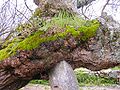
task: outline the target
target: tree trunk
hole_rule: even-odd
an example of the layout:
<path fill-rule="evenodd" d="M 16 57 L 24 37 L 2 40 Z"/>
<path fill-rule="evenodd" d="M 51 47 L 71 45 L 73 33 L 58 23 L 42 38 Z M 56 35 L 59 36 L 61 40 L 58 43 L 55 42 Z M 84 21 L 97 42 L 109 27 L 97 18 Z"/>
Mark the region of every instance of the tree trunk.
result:
<path fill-rule="evenodd" d="M 80 40 L 71 36 L 70 36 L 66 39 L 69 41 L 71 41 L 72 42 L 68 44 L 69 48 L 63 43 L 67 40 L 65 39 L 61 39 L 49 42 L 44 43 L 40 45 L 40 47 L 30 51 L 20 51 L 14 56 L 0 62 L 0 90 L 17 90 L 27 84 L 30 80 L 37 79 L 49 79 L 48 76 L 49 71 L 58 63 L 63 60 L 67 61 L 72 67 L 73 69 L 81 67 L 84 67 L 95 71 L 112 67 L 116 66 L 120 64 L 120 48 L 119 41 L 120 43 L 120 38 L 116 38 L 116 42 L 112 42 L 112 40 L 114 37 L 112 38 L 110 31 L 112 30 L 107 30 L 103 24 L 97 32 L 96 36 L 90 39 L 86 42 L 78 42 L 81 44 L 75 45 L 75 43 L 79 41 Z M 119 29 L 111 29 L 115 32 L 111 32 L 116 35 L 120 35 L 120 33 Z"/>
<path fill-rule="evenodd" d="M 105 15 L 105 20 L 104 17 L 103 17 L 99 19 L 101 24 L 100 28 L 99 29 L 96 34 L 96 36 L 89 39 L 88 41 L 84 42 L 80 41 L 80 39 L 78 38 L 76 38 L 71 35 L 66 36 L 66 38 L 65 39 L 61 39 L 63 38 L 53 41 L 51 41 L 40 44 L 38 48 L 31 50 L 26 51 L 24 50 L 19 51 L 16 56 L 10 57 L 2 61 L 0 61 L 0 90 L 17 90 L 27 84 L 30 80 L 37 79 L 48 79 L 48 74 L 55 65 L 61 61 L 64 60 L 70 64 L 73 69 L 81 67 L 84 67 L 95 71 L 112 67 L 116 66 L 120 64 L 120 25 L 114 21 L 112 20 L 111 22 L 108 18 L 107 20 Z M 65 43 L 66 41 L 67 43 L 67 44 Z"/>
<path fill-rule="evenodd" d="M 49 3 L 51 5 L 56 9 L 60 9 L 60 8 L 64 9 L 73 10 L 71 11 L 77 13 L 77 8 L 79 8 L 87 5 L 96 0 L 45 0 L 47 1 L 41 0 L 34 0 L 34 2 L 38 7 L 39 5 L 39 9 L 40 7 L 43 11 L 44 5 L 45 5 Z M 53 9 L 53 8 L 52 7 L 52 9 Z M 52 11 L 51 10 L 51 12 L 52 12 Z"/>
<path fill-rule="evenodd" d="M 53 90 L 79 90 L 79 88 L 77 80 L 73 70 L 71 66 L 65 61 L 62 61 L 56 65 L 51 71 L 49 75 L 50 82 L 51 88 Z"/>

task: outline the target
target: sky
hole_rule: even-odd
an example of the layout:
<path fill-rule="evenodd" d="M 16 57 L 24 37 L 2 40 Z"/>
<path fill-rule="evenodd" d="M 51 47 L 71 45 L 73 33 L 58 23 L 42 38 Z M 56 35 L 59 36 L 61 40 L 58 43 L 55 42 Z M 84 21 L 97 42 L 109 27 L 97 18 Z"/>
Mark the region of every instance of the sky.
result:
<path fill-rule="evenodd" d="M 97 0 L 91 3 L 93 4 L 88 8 L 88 12 L 85 13 L 86 16 L 93 18 L 99 17 L 101 14 L 102 9 L 105 4 L 107 0 Z M 120 22 L 120 6 L 117 7 L 116 5 L 110 6 L 112 5 L 108 5 L 105 9 L 104 12 L 107 12 L 108 15 L 110 15 L 116 20 Z M 116 4 L 118 2 L 116 1 L 120 1 L 120 0 L 118 0 L 114 1 L 116 0 L 111 0 L 110 3 L 112 3 Z M 120 5 L 120 2 L 119 3 Z"/>
<path fill-rule="evenodd" d="M 15 28 L 19 23 L 23 22 L 23 23 L 27 21 L 27 18 L 28 20 L 31 14 L 32 14 L 26 7 L 24 3 L 24 0 L 11 0 L 10 1 L 10 5 L 9 3 L 5 3 L 7 1 L 9 1 L 9 0 L 0 0 L 0 35 L 1 35 L 3 36 L 0 36 L 0 38 L 3 38 L 7 36 L 7 34 L 4 34 L 4 36 L 2 33 L 8 32 L 15 29 L 12 28 Z M 33 2 L 33 0 L 27 0 L 27 4 L 28 6 L 31 10 L 35 10 L 36 6 L 37 7 Z M 15 9 L 16 1 L 17 1 L 17 10 L 21 11 L 19 12 L 17 12 L 17 15 Z M 19 13 L 23 13 L 25 16 L 25 17 L 21 14 Z M 5 4 L 6 4 L 7 7 L 4 7 Z"/>
<path fill-rule="evenodd" d="M 91 7 L 87 9 L 89 9 L 88 12 L 84 13 L 88 16 L 93 15 L 90 17 L 95 18 L 96 16 L 100 16 L 101 14 L 101 10 L 103 6 L 107 0 L 97 0 L 93 2 L 92 5 L 93 6 L 89 6 Z M 118 11 L 112 11 L 112 7 L 110 6 L 108 6 L 105 11 L 110 15 L 112 15 L 114 18 L 115 19 L 119 21 L 120 21 L 119 14 L 120 16 L 120 8 L 118 9 L 116 10 Z M 24 0 L 17 0 L 17 4 L 18 8 L 17 6 L 18 10 L 22 11 L 23 9 L 24 11 L 25 6 L 24 8 Z M 33 0 L 26 0 L 27 2 L 27 4 L 31 10 L 33 10 L 37 7 L 33 2 Z M 1 1 L 0 4 L 0 8 L 3 3 L 4 2 L 9 0 L 0 0 Z M 15 4 L 16 2 L 16 0 L 10 0 L 11 2 Z M 112 0 L 110 1 L 114 1 L 116 0 Z"/>
<path fill-rule="evenodd" d="M 15 16 L 13 15 L 17 13 L 16 17 L 15 15 L 16 19 L 15 17 L 16 21 L 16 23 L 21 20 L 22 21 L 24 21 L 26 16 L 28 19 L 32 13 L 32 12 L 29 11 L 25 5 L 24 0 L 15 0 L 11 0 L 10 1 L 10 3 L 6 2 L 8 1 L 9 1 L 9 0 L 0 0 L 0 21 L 1 23 L 2 19 L 4 19 L 7 21 L 8 19 L 10 22 L 9 18 Z M 28 7 L 32 10 L 36 10 L 34 9 L 38 7 L 33 3 L 33 0 L 26 0 Z M 5 12 L 6 10 L 5 16 L 4 18 L 3 12 Z M 18 11 L 15 11 L 16 8 Z M 6 7 L 3 6 L 6 5 Z M 16 1 L 17 1 L 17 5 L 16 2 Z M 1 20 L 1 16 L 2 18 Z M 17 9 L 16 7 L 17 6 Z"/>
<path fill-rule="evenodd" d="M 26 0 L 28 5 L 31 9 L 35 9 L 37 7 L 33 2 L 33 0 Z M 17 5 L 18 3 L 19 8 L 23 7 L 24 1 L 25 0 L 17 0 Z M 0 6 L 5 2 L 9 0 L 0 0 Z M 16 0 L 10 0 L 11 2 L 15 4 L 16 2 Z"/>

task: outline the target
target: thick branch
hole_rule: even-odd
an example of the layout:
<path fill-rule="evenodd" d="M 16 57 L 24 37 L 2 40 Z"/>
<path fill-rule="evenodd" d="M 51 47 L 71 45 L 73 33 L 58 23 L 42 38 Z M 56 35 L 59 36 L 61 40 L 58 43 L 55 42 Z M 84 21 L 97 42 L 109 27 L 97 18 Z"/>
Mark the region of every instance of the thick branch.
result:
<path fill-rule="evenodd" d="M 38 48 L 32 50 L 22 51 L 18 51 L 17 55 L 9 58 L 0 62 L 0 90 L 16 90 L 27 84 L 29 81 L 35 78 L 44 79 L 48 79 L 47 74 L 48 76 L 49 71 L 52 68 L 58 63 L 63 60 L 66 60 L 74 69 L 80 67 L 84 67 L 93 70 L 99 70 L 116 66 L 120 64 L 120 37 L 120 31 L 119 27 L 120 27 L 118 23 L 112 20 L 107 19 L 107 21 L 106 21 L 103 19 L 107 17 L 104 17 L 100 18 L 101 25 L 99 29 L 96 34 L 96 36 L 91 38 L 87 41 L 83 41 L 79 38 L 81 37 L 75 37 L 70 34 L 66 34 L 68 35 L 64 38 L 59 38 L 55 40 L 50 41 L 41 43 Z M 50 34 L 51 32 L 47 33 Z M 112 27 L 112 28 L 110 27 L 111 25 Z"/>
<path fill-rule="evenodd" d="M 1 75 L 0 79 L 1 79 L 0 85 L 1 89 L 2 90 L 8 90 L 9 85 L 14 86 L 16 82 L 20 79 L 23 80 L 19 87 L 16 88 L 19 88 L 23 86 L 30 80 L 34 79 L 38 75 L 42 76 L 38 78 L 44 79 L 48 79 L 46 76 L 51 68 L 55 66 L 56 64 L 62 60 L 65 60 L 70 63 L 73 68 L 84 67 L 85 67 L 92 70 L 99 70 L 107 68 L 116 66 L 120 64 L 119 60 L 116 59 L 119 57 L 113 57 L 109 54 L 113 53 L 110 49 L 111 48 L 107 42 L 106 43 L 107 38 L 104 38 L 104 33 L 99 31 L 97 32 L 100 34 L 96 34 L 99 36 L 90 39 L 88 42 L 84 43 L 82 42 L 76 45 L 77 39 L 70 37 L 68 39 L 69 43 L 71 40 L 72 42 L 66 45 L 63 43 L 67 40 L 58 40 L 45 43 L 44 43 L 38 48 L 31 51 L 22 51 L 18 52 L 18 55 L 7 59 L 3 61 L 0 63 Z M 102 35 L 102 40 L 103 38 L 105 42 L 103 43 L 99 41 L 101 41 L 100 39 Z M 105 51 L 102 51 L 102 55 L 100 52 L 102 47 Z M 117 53 L 118 52 L 113 52 L 115 53 L 113 54 Z M 14 89 L 9 89 L 9 90 L 13 90 Z M 120 49 L 119 47 L 118 49 Z M 6 80 L 7 78 L 7 82 Z M 14 90 L 16 90 L 15 88 Z M 102 45 L 104 46 L 101 46 Z M 18 83 L 17 84 L 18 86 Z"/>

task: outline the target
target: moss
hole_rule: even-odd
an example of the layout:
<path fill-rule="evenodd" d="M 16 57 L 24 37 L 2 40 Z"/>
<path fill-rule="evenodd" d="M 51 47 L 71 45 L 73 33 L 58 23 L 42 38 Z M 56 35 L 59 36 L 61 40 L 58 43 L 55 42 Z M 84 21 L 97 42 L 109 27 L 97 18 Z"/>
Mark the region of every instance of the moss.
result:
<path fill-rule="evenodd" d="M 60 38 L 64 38 L 68 35 L 66 34 L 70 34 L 74 37 L 78 37 L 78 35 L 80 39 L 84 41 L 85 41 L 90 38 L 94 36 L 96 34 L 96 30 L 97 30 L 99 26 L 99 22 L 97 20 L 87 21 L 81 19 L 75 16 L 69 16 L 67 14 L 64 13 L 63 17 L 62 14 L 61 14 L 57 16 L 52 18 L 50 22 L 46 21 L 46 23 L 43 27 L 39 28 L 39 31 L 38 31 L 33 34 L 29 36 L 23 40 L 19 42 L 10 43 L 5 49 L 0 50 L 0 60 L 2 60 L 10 56 L 15 54 L 17 50 L 31 50 L 38 47 L 41 43 L 46 42 L 53 41 L 58 39 L 58 37 Z M 56 27 L 56 31 L 54 35 L 47 35 L 47 36 L 45 35 L 49 30 L 51 27 L 51 30 L 56 26 L 60 28 L 65 30 L 63 31 L 58 32 Z M 25 24 L 28 25 L 29 27 L 29 24 Z M 66 15 L 68 16 L 66 16 L 64 15 Z M 47 30 L 44 30 L 45 29 Z"/>
<path fill-rule="evenodd" d="M 38 45 L 46 40 L 42 38 L 40 38 L 40 35 L 44 33 L 45 32 L 38 31 L 40 32 L 36 32 L 34 35 L 30 36 L 21 42 L 19 43 L 18 48 L 18 49 L 22 49 L 25 50 L 23 49 L 30 50 L 34 48 L 32 47 L 36 48 L 38 46 L 40 46 Z"/>
<path fill-rule="evenodd" d="M 86 26 L 88 27 L 84 26 L 79 27 L 81 28 L 76 29 L 73 27 L 68 26 L 66 27 L 66 31 L 61 33 L 58 33 L 52 36 L 44 37 L 43 38 L 39 36 L 44 33 L 40 32 L 39 34 L 38 32 L 34 35 L 28 38 L 27 38 L 22 42 L 20 42 L 19 47 L 19 48 L 29 50 L 33 49 L 39 46 L 41 43 L 51 41 L 57 40 L 58 36 L 60 38 L 65 38 L 63 37 L 67 36 L 68 33 L 72 34 L 74 37 L 78 37 L 76 36 L 80 35 L 81 31 L 83 34 L 84 35 L 80 38 L 85 41 L 85 40 L 89 39 L 89 38 L 94 36 L 99 25 L 98 23 L 96 24 L 91 25 L 93 26 Z"/>
<path fill-rule="evenodd" d="M 16 53 L 17 47 L 18 44 L 16 43 L 12 43 L 8 45 L 9 46 L 1 50 L 0 51 L 0 60 L 2 60 L 9 57 L 10 56 L 14 55 Z"/>

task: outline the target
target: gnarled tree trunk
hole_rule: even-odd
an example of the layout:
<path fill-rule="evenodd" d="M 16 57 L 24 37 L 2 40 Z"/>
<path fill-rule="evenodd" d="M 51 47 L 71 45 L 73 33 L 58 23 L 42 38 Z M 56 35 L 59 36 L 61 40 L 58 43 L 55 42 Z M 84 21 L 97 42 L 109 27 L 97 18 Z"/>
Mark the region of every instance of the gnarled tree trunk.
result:
<path fill-rule="evenodd" d="M 77 41 L 78 40 L 73 37 L 69 37 L 68 39 L 69 41 L 72 40 L 72 42 L 68 44 L 69 48 L 65 46 L 65 48 L 60 47 L 60 46 L 64 46 L 64 38 L 63 40 L 59 40 L 43 43 L 45 44 L 40 45 L 40 47 L 30 51 L 19 51 L 17 55 L 9 58 L 0 62 L 0 90 L 16 90 L 22 87 L 27 84 L 30 80 L 37 79 L 48 79 L 48 74 L 51 69 L 52 68 L 58 63 L 63 60 L 65 60 L 71 65 L 73 69 L 80 67 L 84 67 L 89 69 L 92 70 L 99 70 L 116 66 L 120 64 L 120 38 L 116 38 L 116 41 L 114 42 L 111 40 L 115 38 L 113 37 L 115 36 L 111 37 L 111 29 L 106 29 L 103 24 L 97 32 L 96 36 L 92 38 L 87 42 L 83 43 L 83 42 L 78 45 L 74 45 L 74 48 L 72 44 L 76 43 Z M 119 36 L 120 31 L 118 28 L 114 29 L 112 27 L 113 32 L 112 33 Z"/>
<path fill-rule="evenodd" d="M 70 35 L 64 39 L 60 39 L 53 41 L 47 42 L 40 44 L 38 48 L 31 50 L 22 50 L 17 53 L 17 55 L 13 56 L 2 61 L 0 61 L 0 90 L 17 90 L 22 87 L 26 85 L 30 80 L 37 79 L 49 79 L 48 76 L 50 70 L 58 63 L 63 60 L 64 60 L 69 63 L 72 67 L 74 69 L 80 67 L 84 67 L 95 71 L 99 70 L 116 66 L 120 64 L 120 25 L 116 22 L 114 20 L 104 19 L 108 17 L 103 17 L 98 20 L 101 22 L 101 25 L 97 31 L 96 36 L 91 38 L 86 42 L 80 42 L 79 38 L 76 38 Z M 67 42 L 67 45 L 64 43 Z"/>

